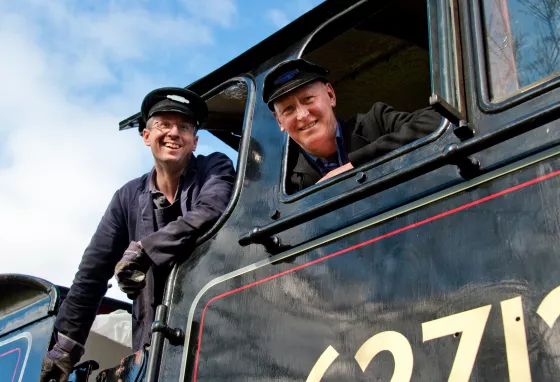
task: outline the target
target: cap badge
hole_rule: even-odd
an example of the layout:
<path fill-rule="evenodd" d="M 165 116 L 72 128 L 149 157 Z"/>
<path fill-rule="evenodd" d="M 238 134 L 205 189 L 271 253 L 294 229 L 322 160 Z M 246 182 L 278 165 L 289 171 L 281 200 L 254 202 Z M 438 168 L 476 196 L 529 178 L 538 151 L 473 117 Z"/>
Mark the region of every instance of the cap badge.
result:
<path fill-rule="evenodd" d="M 286 83 L 292 79 L 298 74 L 299 74 L 299 70 L 297 69 L 295 69 L 284 73 L 278 77 L 274 83 L 276 85 L 281 85 Z"/>
<path fill-rule="evenodd" d="M 190 102 L 189 100 L 184 97 L 177 95 L 167 95 L 166 97 L 174 101 L 181 103 L 189 104 Z"/>

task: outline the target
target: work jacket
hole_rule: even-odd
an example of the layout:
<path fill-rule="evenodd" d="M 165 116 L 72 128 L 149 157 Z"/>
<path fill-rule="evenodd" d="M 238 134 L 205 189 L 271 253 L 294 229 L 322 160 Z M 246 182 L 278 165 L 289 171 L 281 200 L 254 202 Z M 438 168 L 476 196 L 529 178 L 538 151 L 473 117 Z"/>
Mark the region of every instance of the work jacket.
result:
<path fill-rule="evenodd" d="M 92 238 L 83 255 L 79 268 L 69 292 L 59 311 L 55 325 L 56 330 L 79 343 L 85 344 L 90 329 L 102 298 L 106 294 L 108 281 L 113 276 L 115 267 L 131 241 L 141 241 L 145 251 L 153 263 L 146 276 L 146 286 L 133 304 L 133 350 L 138 350 L 151 339 L 151 325 L 153 321 L 155 308 L 162 301 L 163 287 L 170 270 L 172 262 L 185 260 L 191 254 L 197 239 L 213 225 L 228 205 L 231 196 L 235 174 L 231 160 L 222 153 L 214 153 L 208 156 L 192 156 L 189 163 L 180 191 L 180 204 L 182 216 L 158 230 L 155 219 L 153 199 L 150 190 L 150 178 L 149 173 L 127 183 L 115 193 Z"/>

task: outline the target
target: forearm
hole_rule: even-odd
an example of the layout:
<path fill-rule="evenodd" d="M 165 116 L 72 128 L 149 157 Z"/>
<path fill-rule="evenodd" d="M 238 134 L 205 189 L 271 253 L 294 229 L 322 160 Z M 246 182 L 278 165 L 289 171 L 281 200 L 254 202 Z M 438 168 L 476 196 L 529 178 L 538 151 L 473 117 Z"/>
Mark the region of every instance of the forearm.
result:
<path fill-rule="evenodd" d="M 122 217 L 124 216 L 117 193 L 115 194 L 83 255 L 72 285 L 64 301 L 59 310 L 55 326 L 59 332 L 80 343 L 85 344 L 88 334 L 97 312 L 101 301 L 107 290 L 108 281 L 113 275 L 115 265 L 120 259 L 128 243 L 128 234 Z"/>
<path fill-rule="evenodd" d="M 198 206 L 184 216 L 170 223 L 163 228 L 142 239 L 142 245 L 145 251 L 154 264 L 158 266 L 168 264 L 177 257 L 181 257 L 190 253 L 194 247 L 197 239 L 203 234 L 208 231 L 221 215 L 227 204 L 225 200 L 221 200 L 218 205 L 210 205 L 206 204 Z"/>
<path fill-rule="evenodd" d="M 197 239 L 211 228 L 225 210 L 231 198 L 235 173 L 230 159 L 223 154 L 213 155 L 206 171 L 200 191 L 192 204 L 192 208 L 185 214 L 169 224 L 141 240 L 145 251 L 155 265 L 163 265 L 168 264 L 178 256 L 182 259 L 192 251 Z"/>
<path fill-rule="evenodd" d="M 365 146 L 349 154 L 349 159 L 353 166 L 356 167 L 424 137 L 436 130 L 441 124 L 441 115 L 430 108 L 419 110 L 413 113 L 395 112 L 389 107 L 383 104 L 383 110 L 379 107 L 374 107 L 364 120 L 365 129 L 374 124 L 383 128 L 383 133 L 379 138 Z"/>
<path fill-rule="evenodd" d="M 68 293 L 59 310 L 55 324 L 57 331 L 82 344 L 85 344 L 89 331 L 98 311 L 101 301 L 107 290 L 107 284 L 112 275 L 114 266 L 106 269 L 97 269 L 97 272 L 90 272 L 82 268 L 78 272 Z"/>

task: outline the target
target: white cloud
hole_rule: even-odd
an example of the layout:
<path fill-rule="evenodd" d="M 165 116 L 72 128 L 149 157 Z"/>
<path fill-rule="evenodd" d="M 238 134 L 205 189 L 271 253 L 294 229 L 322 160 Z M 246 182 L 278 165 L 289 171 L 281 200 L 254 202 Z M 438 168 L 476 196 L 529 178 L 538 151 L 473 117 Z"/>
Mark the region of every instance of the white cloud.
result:
<path fill-rule="evenodd" d="M 112 4 L 103 9 L 77 9 L 75 3 L 67 1 L 46 2 L 37 0 L 24 0 L 17 3 L 0 3 L 0 45 L 4 51 L 0 73 L 0 112 L 2 116 L 0 158 L 5 161 L 0 167 L 0 225 L 2 273 L 23 273 L 42 277 L 61 285 L 70 285 L 82 255 L 114 191 L 127 181 L 149 170 L 152 162 L 149 151 L 134 131 L 117 133 L 118 121 L 138 111 L 141 100 L 148 91 L 169 81 L 168 71 L 174 64 L 167 55 L 170 50 L 180 57 L 188 57 L 194 49 L 213 44 L 212 28 L 185 15 L 148 11 L 131 2 L 125 7 Z M 108 295 L 123 298 L 117 288 L 112 288 Z M 198 52 L 197 60 L 201 61 L 203 54 Z M 154 67 L 161 68 L 161 73 L 154 71 Z"/>
<path fill-rule="evenodd" d="M 286 13 L 281 10 L 277 9 L 271 9 L 266 12 L 265 18 L 266 17 L 275 27 L 280 28 L 281 28 L 288 24 L 290 21 Z"/>
<path fill-rule="evenodd" d="M 212 22 L 225 27 L 231 27 L 237 15 L 237 8 L 234 0 L 181 0 L 187 10 L 195 17 Z"/>

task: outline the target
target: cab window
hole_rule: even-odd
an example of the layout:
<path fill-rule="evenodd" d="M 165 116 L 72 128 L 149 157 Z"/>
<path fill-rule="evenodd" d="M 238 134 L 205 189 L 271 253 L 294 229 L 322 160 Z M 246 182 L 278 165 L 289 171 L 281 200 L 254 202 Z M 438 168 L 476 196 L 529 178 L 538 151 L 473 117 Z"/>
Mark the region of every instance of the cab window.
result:
<path fill-rule="evenodd" d="M 560 5 L 559 1 L 535 0 L 512 0 L 504 1 L 482 0 L 485 40 L 485 52 L 487 64 L 489 93 L 492 102 L 499 102 L 517 93 L 528 90 L 537 84 L 545 82 L 560 74 Z"/>
<path fill-rule="evenodd" d="M 428 107 L 432 90 L 430 65 L 428 15 L 428 1 L 397 0 L 390 2 L 372 2 L 365 4 L 363 8 L 347 16 L 351 20 L 345 24 L 346 15 L 329 23 L 314 35 L 301 54 L 301 58 L 322 66 L 329 70 L 328 79 L 336 94 L 336 102 L 335 115 L 338 120 L 347 121 L 367 113 L 377 101 L 390 106 L 396 111 L 413 112 Z M 285 160 L 284 189 L 286 200 L 293 200 L 289 195 L 296 194 L 300 197 L 310 192 L 311 187 L 303 190 L 294 189 L 291 171 L 299 161 L 299 148 L 295 142 L 288 138 Z M 391 153 L 384 153 L 372 159 L 370 168 L 387 160 Z M 412 151 L 416 142 L 407 142 L 398 148 L 403 155 L 408 145 Z M 441 118 L 434 125 L 433 131 L 439 130 Z M 345 176 L 339 174 L 337 180 Z"/>
<path fill-rule="evenodd" d="M 217 88 L 204 95 L 208 106 L 209 114 L 208 119 L 202 130 L 210 133 L 228 146 L 219 150 L 231 157 L 235 164 L 240 145 L 244 122 L 248 91 L 247 84 L 241 79 L 233 79 L 223 84 Z M 207 142 L 207 140 L 202 140 L 202 142 Z"/>

